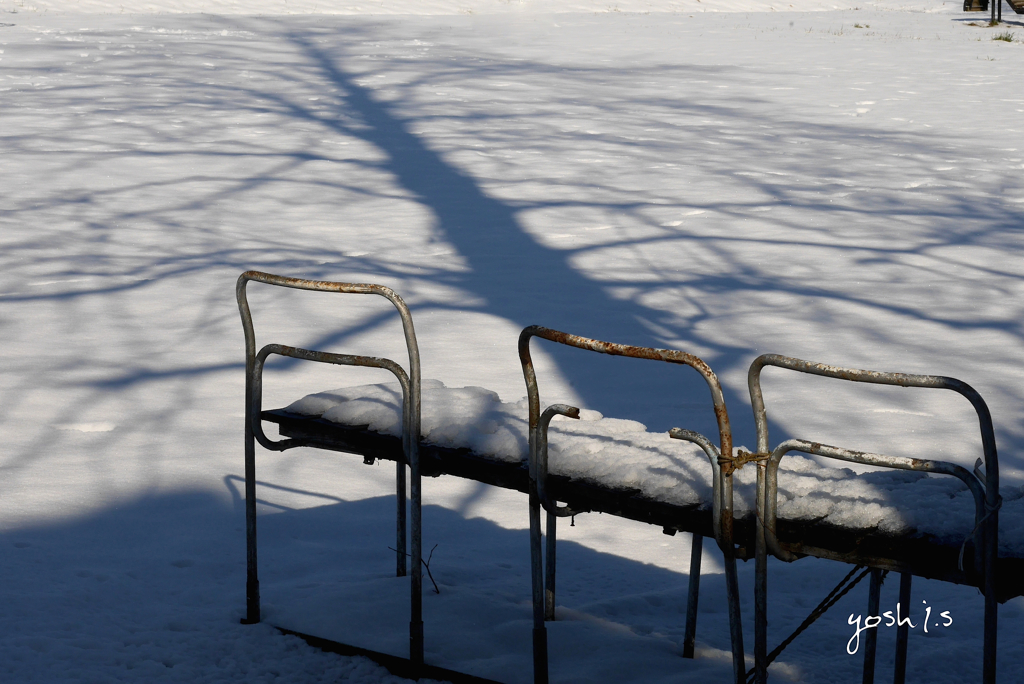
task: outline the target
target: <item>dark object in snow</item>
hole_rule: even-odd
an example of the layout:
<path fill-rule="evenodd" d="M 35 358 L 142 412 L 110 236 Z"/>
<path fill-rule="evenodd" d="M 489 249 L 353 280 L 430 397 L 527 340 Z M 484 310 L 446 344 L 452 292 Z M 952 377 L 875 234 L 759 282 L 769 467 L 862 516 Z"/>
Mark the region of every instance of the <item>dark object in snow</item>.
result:
<path fill-rule="evenodd" d="M 407 659 L 322 638 L 283 628 L 275 628 L 283 634 L 298 637 L 310 645 L 323 651 L 346 656 L 361 656 L 372 660 L 386 669 L 393 675 L 413 680 L 430 679 L 453 684 L 500 684 L 499 682 L 426 664 L 415 666 Z"/>
<path fill-rule="evenodd" d="M 435 594 L 441 594 L 440 590 L 432 575 L 430 568 L 430 564 L 434 550 L 436 550 L 438 544 L 435 544 L 428 555 L 427 559 L 421 559 L 421 563 L 426 570 L 429 578 L 434 587 Z M 372 465 L 373 459 L 372 457 L 364 457 L 364 464 Z M 388 549 L 397 552 L 397 549 L 389 546 Z"/>

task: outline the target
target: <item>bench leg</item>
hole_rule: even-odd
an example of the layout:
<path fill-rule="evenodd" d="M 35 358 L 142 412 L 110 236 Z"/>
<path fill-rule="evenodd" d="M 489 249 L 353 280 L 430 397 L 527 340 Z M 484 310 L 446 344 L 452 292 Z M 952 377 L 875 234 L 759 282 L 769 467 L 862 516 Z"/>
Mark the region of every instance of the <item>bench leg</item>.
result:
<path fill-rule="evenodd" d="M 534 684 L 548 684 L 548 661 L 546 628 L 544 622 L 545 605 L 544 590 L 544 572 L 542 554 L 541 511 L 535 481 L 530 482 L 530 542 L 533 613 L 533 656 Z"/>
<path fill-rule="evenodd" d="M 866 631 L 864 635 L 864 659 L 862 684 L 873 684 L 874 678 L 877 635 L 878 629 L 874 628 Z M 870 582 L 868 600 L 867 616 L 878 616 L 880 608 L 880 590 L 882 582 L 882 570 L 873 567 L 870 576 Z"/>
<path fill-rule="evenodd" d="M 730 621 L 730 636 L 733 660 L 734 675 L 736 684 L 745 684 L 746 678 L 745 660 L 744 656 L 739 588 L 735 554 L 731 552 L 723 556 Z"/>
<path fill-rule="evenodd" d="M 396 498 L 397 502 L 396 547 L 397 564 L 396 575 L 401 578 L 407 575 L 406 553 L 406 542 L 407 534 L 406 521 L 407 517 L 406 506 L 406 465 L 399 460 L 396 470 Z"/>
<path fill-rule="evenodd" d="M 754 680 L 755 684 L 766 684 L 767 678 L 768 657 L 767 644 L 767 548 L 765 538 L 765 531 L 763 526 L 758 520 L 755 556 L 755 577 L 754 586 L 755 594 L 754 649 L 755 653 Z M 764 479 L 759 468 L 759 480 Z"/>
<path fill-rule="evenodd" d="M 983 674 L 983 680 L 985 684 L 995 684 L 996 680 L 998 606 L 996 594 L 996 564 L 998 552 L 998 510 L 994 510 L 987 504 L 989 508 L 987 528 L 984 533 L 984 561 L 983 565 L 984 577 L 985 610 L 984 619 Z"/>
<path fill-rule="evenodd" d="M 907 622 L 898 625 L 896 647 L 895 661 L 894 684 L 904 684 L 906 670 L 909 629 L 909 620 L 912 574 L 905 572 L 900 575 L 899 604 L 899 610 L 897 615 L 902 618 L 905 614 Z"/>
<path fill-rule="evenodd" d="M 245 495 L 247 576 L 246 581 L 246 617 L 241 621 L 245 624 L 255 624 L 261 622 L 257 556 L 256 514 L 255 441 L 248 414 L 246 418 L 245 443 Z"/>
<path fill-rule="evenodd" d="M 687 611 L 685 630 L 682 653 L 683 657 L 694 658 L 695 638 L 698 606 L 703 536 L 698 534 L 692 534 Z"/>
<path fill-rule="evenodd" d="M 533 635 L 534 684 L 548 684 L 547 653 L 547 641 L 546 628 L 534 628 Z"/>
<path fill-rule="evenodd" d="M 412 564 L 411 591 L 410 648 L 410 660 L 416 672 L 424 662 L 424 629 L 422 615 L 422 553 L 421 484 L 418 463 L 418 459 L 412 459 L 411 472 L 411 560 Z"/>
<path fill-rule="evenodd" d="M 545 579 L 545 621 L 555 621 L 556 564 L 556 526 L 557 517 L 549 512 L 547 513 L 546 528 Z"/>

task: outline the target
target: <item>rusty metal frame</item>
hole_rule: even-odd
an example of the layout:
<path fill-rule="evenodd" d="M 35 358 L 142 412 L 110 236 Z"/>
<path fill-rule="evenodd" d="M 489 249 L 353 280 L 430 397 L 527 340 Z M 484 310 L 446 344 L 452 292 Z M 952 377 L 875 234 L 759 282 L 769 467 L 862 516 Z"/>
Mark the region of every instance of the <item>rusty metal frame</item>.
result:
<path fill-rule="evenodd" d="M 701 374 L 710 389 L 719 431 L 720 448 L 716 448 L 708 439 L 694 432 L 674 428 L 669 436 L 697 443 L 711 459 L 714 476 L 714 534 L 723 553 L 728 597 L 733 665 L 736 684 L 746 681 L 735 548 L 733 542 L 733 473 L 737 467 L 733 453 L 731 429 L 720 383 L 711 368 L 700 358 L 682 351 L 662 350 L 611 343 L 573 335 L 539 326 L 529 326 L 520 333 L 518 349 L 527 387 L 529 409 L 530 479 L 529 497 L 530 513 L 531 565 L 534 627 L 533 632 L 534 684 L 548 684 L 548 661 L 545 617 L 553 618 L 555 565 L 554 550 L 556 533 L 555 522 L 559 515 L 572 514 L 569 509 L 558 508 L 546 495 L 545 483 L 547 475 L 546 431 L 551 418 L 557 414 L 578 417 L 578 410 L 564 405 L 551 406 L 541 415 L 538 385 L 529 347 L 531 338 L 537 337 L 568 346 L 610 355 L 653 360 L 689 366 Z M 548 564 L 545 572 L 541 551 L 540 507 L 547 511 Z M 696 601 L 692 601 L 687 618 L 688 633 L 683 645 L 694 641 L 689 629 L 695 623 Z M 691 597 L 694 592 L 694 568 L 699 579 L 699 554 L 695 564 L 691 556 Z"/>
<path fill-rule="evenodd" d="M 763 684 L 767 677 L 767 552 L 789 563 L 799 557 L 781 548 L 775 535 L 777 503 L 777 471 L 782 457 L 792 450 L 845 461 L 890 468 L 945 474 L 959 478 L 969 487 L 975 499 L 974 570 L 983 577 L 981 583 L 985 597 L 983 684 L 994 684 L 996 663 L 997 611 L 995 569 L 998 552 L 998 460 L 991 416 L 987 406 L 978 392 L 962 381 L 950 377 L 880 372 L 836 367 L 773 354 L 759 356 L 751 365 L 748 374 L 748 385 L 757 431 L 757 453 L 745 458 L 758 462 L 755 592 L 755 682 Z M 769 452 L 767 416 L 760 384 L 760 373 L 766 365 L 820 376 L 856 382 L 909 387 L 946 389 L 957 392 L 969 400 L 978 415 L 984 455 L 985 483 L 964 467 L 947 462 L 889 456 L 854 451 L 799 439 L 786 440 Z M 903 658 L 897 658 L 897 679 L 901 678 L 905 660 L 905 638 L 902 645 Z M 901 582 L 901 594 L 910 592 L 910 574 L 904 573 Z M 873 579 L 872 592 L 878 592 Z"/>
<path fill-rule="evenodd" d="M 423 665 L 421 490 L 418 450 L 420 430 L 421 389 L 419 351 L 411 314 L 401 297 L 390 288 L 372 284 L 355 284 L 290 278 L 256 271 L 247 271 L 239 277 L 236 286 L 236 297 L 244 330 L 246 355 L 245 444 L 245 496 L 247 553 L 246 612 L 244 623 L 251 624 L 260 622 L 260 603 L 257 560 L 255 442 L 272 451 L 281 451 L 304 445 L 303 440 L 289 439 L 274 441 L 265 436 L 262 426 L 262 372 L 267 357 L 273 354 L 322 363 L 381 368 L 394 374 L 401 384 L 403 392 L 403 413 L 402 440 L 405 463 L 399 462 L 396 467 L 397 519 L 396 571 L 398 576 L 406 575 L 406 487 L 405 466 L 410 467 L 411 531 L 411 558 L 412 568 L 410 624 L 410 660 L 414 668 Z M 409 357 L 409 374 L 398 364 L 388 359 L 321 352 L 275 344 L 265 345 L 257 354 L 254 328 L 246 294 L 246 285 L 250 281 L 294 289 L 326 292 L 379 295 L 386 298 L 396 307 L 401 318 Z"/>

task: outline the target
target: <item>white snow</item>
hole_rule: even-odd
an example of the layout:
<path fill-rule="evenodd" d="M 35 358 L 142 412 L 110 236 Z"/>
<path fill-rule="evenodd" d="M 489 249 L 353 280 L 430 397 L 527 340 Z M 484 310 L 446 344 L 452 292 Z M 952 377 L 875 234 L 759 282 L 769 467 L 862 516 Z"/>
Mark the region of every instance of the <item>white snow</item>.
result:
<path fill-rule="evenodd" d="M 975 526 L 974 499 L 964 482 L 948 476 L 902 471 L 879 471 L 859 475 L 849 468 L 824 466 L 812 458 L 791 453 L 780 462 L 778 517 L 819 521 L 854 529 L 877 529 L 886 535 L 915 531 L 958 542 L 970 536 Z M 581 408 L 580 420 L 555 416 L 549 430 L 549 472 L 618 489 L 637 489 L 647 498 L 672 504 L 711 506 L 712 472 L 707 456 L 696 445 L 671 439 L 666 432 L 650 432 L 638 421 L 604 417 L 600 412 Z M 527 401 L 503 402 L 495 392 L 479 387 L 449 388 L 436 379 L 422 381 L 421 438 L 428 443 L 451 448 L 464 448 L 497 461 L 524 462 L 528 459 Z M 398 382 L 345 388 L 310 395 L 286 407 L 287 411 L 394 436 L 401 436 L 402 392 Z M 1008 492 L 1000 512 L 1001 546 L 1004 553 L 1024 556 L 1024 540 L 1016 533 L 1024 519 L 1024 500 L 1017 491 Z M 736 472 L 734 490 L 734 506 L 737 516 L 754 510 L 756 469 L 749 467 Z"/>
<path fill-rule="evenodd" d="M 738 444 L 754 442 L 745 378 L 749 361 L 765 351 L 860 368 L 951 375 L 976 386 L 993 411 L 1008 510 L 1024 485 L 1024 338 L 1022 328 L 1024 185 L 1019 84 L 1024 30 L 1008 8 L 996 30 L 955 2 L 589 1 L 385 0 L 316 4 L 311 0 L 0 0 L 0 626 L 0 681 L 386 681 L 374 665 L 317 652 L 266 628 L 237 625 L 244 607 L 244 542 L 241 504 L 243 351 L 233 283 L 250 267 L 294 276 L 389 285 L 410 302 L 421 343 L 423 374 L 453 387 L 486 387 L 513 403 L 525 393 L 515 343 L 522 326 L 538 324 L 611 341 L 686 350 L 707 359 L 722 380 Z M 393 575 L 393 472 L 347 456 L 302 449 L 258 456 L 262 591 L 268 619 L 396 653 L 406 646 L 404 591 Z M 728 632 L 718 553 L 706 544 L 696 661 L 679 659 L 690 539 L 607 516 L 586 515 L 560 527 L 560 621 L 551 627 L 554 681 L 721 681 L 729 675 Z M 427 596 L 427 648 L 430 661 L 512 683 L 529 673 L 528 556 L 524 497 L 448 478 L 425 481 L 425 540 L 442 593 Z M 769 369 L 764 380 L 773 444 L 792 436 L 868 451 L 950 460 L 970 468 L 980 453 L 976 419 L 966 402 L 938 391 L 846 385 Z M 584 354 L 536 341 L 533 349 L 544 403 L 564 401 L 662 433 L 675 425 L 715 434 L 706 385 L 693 371 Z M 398 318 L 379 299 L 275 291 L 251 286 L 258 342 L 404 358 Z M 974 589 L 915 579 L 912 617 L 948 609 L 952 626 L 911 633 L 908 682 L 970 682 L 980 677 L 981 599 Z M 859 677 L 860 657 L 846 654 L 848 615 L 866 610 L 860 586 L 788 648 L 774 672 L 797 682 L 849 682 Z M 773 643 L 790 632 L 848 570 L 837 563 L 771 564 L 769 617 Z M 380 373 L 278 361 L 267 366 L 265 407 L 283 407 L 314 391 L 382 382 Z M 1000 609 L 999 673 L 1006 682 L 1024 667 L 1024 599 Z M 815 465 L 793 460 L 792 503 L 814 510 Z M 752 566 L 740 566 L 748 649 L 752 648 Z M 891 670 L 894 629 L 881 629 L 879 678 Z M 1002 543 L 1020 544 L 1020 527 L 1006 514 Z M 883 610 L 895 608 L 896 581 L 883 586 Z"/>

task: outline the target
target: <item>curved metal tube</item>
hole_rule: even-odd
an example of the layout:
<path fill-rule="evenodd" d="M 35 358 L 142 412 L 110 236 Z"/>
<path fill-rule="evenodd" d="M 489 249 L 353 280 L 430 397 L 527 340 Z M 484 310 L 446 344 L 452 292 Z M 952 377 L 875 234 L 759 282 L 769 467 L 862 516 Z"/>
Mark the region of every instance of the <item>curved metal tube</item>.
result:
<path fill-rule="evenodd" d="M 984 506 L 975 512 L 979 522 L 986 521 L 981 534 L 983 543 L 975 545 L 977 559 L 979 545 L 984 548 L 982 565 L 986 615 L 983 678 L 989 684 L 995 681 L 997 618 L 995 569 L 998 552 L 998 509 L 1000 505 L 998 458 L 991 415 L 986 403 L 977 391 L 966 383 L 951 377 L 872 371 L 839 367 L 773 354 L 765 354 L 754 360 L 748 372 L 748 385 L 757 431 L 758 453 L 767 454 L 769 447 L 767 417 L 760 384 L 760 373 L 765 366 L 772 366 L 820 376 L 858 382 L 897 386 L 944 389 L 957 392 L 968 400 L 977 413 L 983 448 L 985 468 Z M 957 471 L 933 470 L 929 467 L 905 467 L 907 461 L 931 464 L 943 463 L 869 454 L 816 445 L 832 452 L 819 455 L 857 462 L 868 462 L 837 455 L 841 452 L 848 455 L 857 454 L 861 457 L 882 460 L 869 464 L 902 469 L 927 470 L 956 476 L 967 482 L 978 503 L 978 490 L 972 482 L 973 477 L 965 479 L 960 472 L 966 470 L 952 464 L 942 464 Z M 759 486 L 758 506 L 763 509 L 769 505 L 766 486 Z M 774 543 L 763 533 L 765 544 Z M 774 492 L 770 506 L 776 507 Z M 814 446 L 814 443 L 791 440 Z"/>
<path fill-rule="evenodd" d="M 330 353 L 316 351 L 276 344 L 268 344 L 262 348 L 256 356 L 254 367 L 253 390 L 251 400 L 252 428 L 255 439 L 265 448 L 272 451 L 282 451 L 305 444 L 300 440 L 288 439 L 274 442 L 264 434 L 260 417 L 262 412 L 262 373 L 266 358 L 273 354 L 304 360 L 330 364 L 380 368 L 390 371 L 398 380 L 403 390 L 403 427 L 402 432 L 403 452 L 408 460 L 411 437 L 408 417 L 411 412 L 411 397 L 410 380 L 402 367 L 389 359 L 383 358 Z"/>
<path fill-rule="evenodd" d="M 699 433 L 679 428 L 672 428 L 668 434 L 672 438 L 692 442 L 700 447 L 708 457 L 712 465 L 713 481 L 713 504 L 712 508 L 713 518 L 713 529 L 717 542 L 720 525 L 719 517 L 720 513 L 720 470 L 718 464 L 721 457 L 719 450 L 709 439 Z"/>
<path fill-rule="evenodd" d="M 580 415 L 578 408 L 563 404 L 555 404 L 548 407 L 542 414 L 538 422 L 536 438 L 533 442 L 537 444 L 536 454 L 532 449 L 529 456 L 529 467 L 530 477 L 536 481 L 539 501 L 543 507 L 548 513 L 558 517 L 567 517 L 575 515 L 581 512 L 572 510 L 568 506 L 558 507 L 557 502 L 548 499 L 546 488 L 548 472 L 548 430 L 551 419 L 556 415 L 561 415 L 578 420 Z"/>

